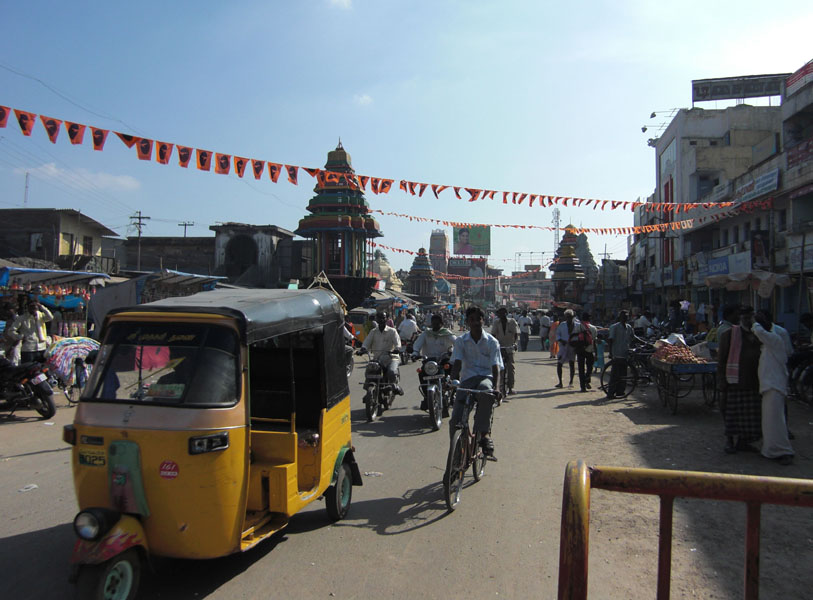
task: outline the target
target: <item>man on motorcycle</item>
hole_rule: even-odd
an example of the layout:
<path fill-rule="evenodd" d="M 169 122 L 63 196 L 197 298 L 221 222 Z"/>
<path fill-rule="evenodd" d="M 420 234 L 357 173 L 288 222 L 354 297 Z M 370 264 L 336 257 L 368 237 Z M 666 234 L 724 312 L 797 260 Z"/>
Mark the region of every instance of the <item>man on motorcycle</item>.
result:
<path fill-rule="evenodd" d="M 404 344 L 406 344 L 413 340 L 416 335 L 418 334 L 419 330 L 414 314 L 410 311 L 402 322 L 398 325 L 398 334 Z"/>
<path fill-rule="evenodd" d="M 443 320 L 440 314 L 433 314 L 431 318 L 431 328 L 423 331 L 416 340 L 413 346 L 414 356 L 435 357 L 439 362 L 453 345 L 456 337 L 451 331 L 443 327 Z M 425 396 L 421 403 L 421 410 L 428 410 Z M 419 373 L 419 379 L 422 384 L 423 381 L 423 373 L 421 369 Z"/>
<path fill-rule="evenodd" d="M 369 352 L 374 359 L 382 363 L 385 370 L 386 379 L 394 384 L 394 389 L 398 395 L 404 395 L 403 389 L 399 386 L 399 359 L 390 353 L 400 351 L 401 341 L 395 328 L 387 325 L 388 315 L 385 311 L 376 314 L 377 327 L 371 330 L 362 344 L 363 348 Z"/>
<path fill-rule="evenodd" d="M 451 375 L 452 379 L 462 379 L 461 387 L 469 389 L 478 389 L 484 391 L 498 390 L 500 371 L 503 365 L 499 342 L 491 335 L 483 330 L 484 318 L 483 310 L 478 306 L 470 306 L 466 311 L 466 324 L 470 330 L 455 340 L 451 359 L 453 363 Z M 494 443 L 490 436 L 491 416 L 493 408 L 492 397 L 488 395 L 478 399 L 473 431 L 482 433 L 481 444 L 486 455 L 494 456 Z M 463 412 L 467 392 L 457 391 L 452 416 L 450 420 L 450 435 L 454 432 Z"/>

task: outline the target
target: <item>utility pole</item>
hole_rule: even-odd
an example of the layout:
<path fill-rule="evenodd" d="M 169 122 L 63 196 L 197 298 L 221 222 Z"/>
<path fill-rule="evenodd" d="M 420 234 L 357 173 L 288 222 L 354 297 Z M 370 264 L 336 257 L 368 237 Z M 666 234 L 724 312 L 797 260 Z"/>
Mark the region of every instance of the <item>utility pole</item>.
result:
<path fill-rule="evenodd" d="M 26 172 L 25 177 L 25 186 L 23 204 L 23 208 L 26 208 L 27 206 L 29 187 L 29 172 Z"/>
<path fill-rule="evenodd" d="M 555 237 L 554 238 L 554 246 L 553 250 L 555 255 L 558 250 L 559 244 L 560 213 L 558 206 L 552 212 L 553 217 L 552 222 L 554 226 Z"/>
<path fill-rule="evenodd" d="M 141 271 L 141 240 L 143 224 L 143 221 L 151 219 L 149 216 L 143 216 L 141 211 L 139 210 L 134 215 L 129 218 L 133 221 L 136 228 L 138 232 L 137 253 L 137 271 Z"/>
<path fill-rule="evenodd" d="M 178 224 L 178 226 L 184 227 L 184 238 L 188 237 L 187 236 L 187 227 L 190 227 L 195 225 L 195 223 L 193 222 L 189 222 L 185 221 L 183 222 Z"/>

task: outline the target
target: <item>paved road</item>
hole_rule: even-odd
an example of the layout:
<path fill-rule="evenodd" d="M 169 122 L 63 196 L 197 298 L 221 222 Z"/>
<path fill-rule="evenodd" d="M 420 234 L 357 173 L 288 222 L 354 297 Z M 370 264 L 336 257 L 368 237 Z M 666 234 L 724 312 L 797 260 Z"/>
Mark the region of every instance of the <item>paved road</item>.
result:
<path fill-rule="evenodd" d="M 566 461 L 582 457 L 594 463 L 692 468 L 671 457 L 681 454 L 673 447 L 656 459 L 642 458 L 643 433 L 656 435 L 665 428 L 662 413 L 650 407 L 605 407 L 595 404 L 599 394 L 554 389 L 554 364 L 532 343 L 532 351 L 517 354 L 517 395 L 495 412 L 494 431 L 499 463 L 488 463 L 485 479 L 475 485 L 469 477 L 459 508 L 450 514 L 443 503 L 441 481 L 448 443 L 448 431 L 431 432 L 426 414 L 417 409 L 419 401 L 414 363 L 401 368 L 406 394 L 376 423 L 366 424 L 359 386 L 363 370 L 357 367 L 351 381 L 353 436 L 365 485 L 353 489 L 353 505 L 347 519 L 332 525 L 320 501 L 295 517 L 284 532 L 251 552 L 212 561 L 164 561 L 144 586 L 144 598 L 267 598 L 280 597 L 327 598 L 405 597 L 552 598 L 556 593 L 562 478 Z M 0 523 L 0 559 L 5 566 L 0 588 L 0 598 L 72 598 L 66 582 L 69 557 L 74 538 L 70 523 L 76 511 L 67 448 L 61 441 L 62 425 L 71 421 L 73 410 L 62 405 L 51 425 L 33 418 L 0 423 L 0 503 L 5 518 Z M 613 551 L 597 549 L 591 559 L 591 589 L 604 589 L 607 597 L 652 597 L 656 559 L 651 542 L 647 550 L 629 549 L 629 560 L 646 553 L 645 567 L 635 575 L 648 586 L 639 588 L 634 576 L 623 593 L 602 585 L 617 578 L 626 562 L 611 561 Z M 597 541 L 605 536 L 637 538 L 636 527 L 647 527 L 650 539 L 657 530 L 657 506 L 639 518 L 597 519 Z M 691 592 L 706 596 L 712 591 L 726 597 L 729 589 L 711 576 Z M 715 418 L 700 409 L 697 416 L 717 426 Z M 28 483 L 39 487 L 21 492 Z M 622 527 L 614 532 L 614 520 Z"/>

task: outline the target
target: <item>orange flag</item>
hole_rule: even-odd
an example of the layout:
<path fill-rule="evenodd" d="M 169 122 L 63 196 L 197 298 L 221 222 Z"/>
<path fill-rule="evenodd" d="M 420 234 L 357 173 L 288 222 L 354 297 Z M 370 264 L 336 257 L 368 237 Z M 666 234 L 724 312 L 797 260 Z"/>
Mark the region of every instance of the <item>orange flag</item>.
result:
<path fill-rule="evenodd" d="M 453 192 L 454 190 L 455 195 L 458 199 L 462 199 L 461 195 L 460 194 L 460 187 L 453 187 Z"/>
<path fill-rule="evenodd" d="M 282 164 L 268 162 L 268 166 L 269 176 L 273 182 L 277 183 L 279 175 L 282 169 Z"/>
<path fill-rule="evenodd" d="M 303 167 L 303 170 L 313 177 L 316 177 L 320 171 L 320 169 L 316 168 L 309 168 Z"/>
<path fill-rule="evenodd" d="M 415 195 L 417 191 L 415 191 L 417 183 L 415 182 L 407 182 L 409 190 L 410 195 Z"/>
<path fill-rule="evenodd" d="M 360 183 L 360 185 L 361 189 L 366 191 L 366 187 L 369 180 L 369 176 L 358 175 L 358 179 Z"/>
<path fill-rule="evenodd" d="M 444 190 L 448 188 L 448 186 L 442 185 L 433 184 L 432 183 L 431 188 L 436 198 L 439 198 L 438 194 Z"/>
<path fill-rule="evenodd" d="M 164 142 L 156 141 L 156 161 L 162 164 L 168 164 L 170 159 L 173 147 L 173 144 Z"/>
<path fill-rule="evenodd" d="M 5 128 L 7 124 L 8 117 L 10 112 L 10 107 L 0 106 L 0 128 Z"/>
<path fill-rule="evenodd" d="M 207 150 L 196 149 L 197 163 L 197 168 L 200 170 L 209 171 L 211 166 L 212 153 Z"/>
<path fill-rule="evenodd" d="M 378 194 L 379 192 L 380 183 L 380 179 L 372 177 L 370 180 L 370 187 L 374 194 Z"/>
<path fill-rule="evenodd" d="M 192 153 L 192 149 L 188 147 L 181 146 L 177 146 L 179 162 L 179 166 L 187 169 Z"/>
<path fill-rule="evenodd" d="M 504 191 L 503 194 L 503 204 L 507 204 L 507 198 L 509 193 Z"/>
<path fill-rule="evenodd" d="M 14 109 L 18 122 L 22 132 L 25 136 L 30 136 L 32 132 L 36 116 L 34 113 L 27 112 L 16 109 Z"/>
<path fill-rule="evenodd" d="M 132 148 L 137 141 L 135 137 L 127 134 L 123 134 L 119 132 L 115 132 L 116 134 L 121 140 L 128 148 Z"/>
<path fill-rule="evenodd" d="M 249 159 L 243 157 L 239 157 L 235 156 L 234 159 L 234 163 L 235 171 L 240 178 L 242 178 L 244 174 L 245 170 L 247 164 Z"/>
<path fill-rule="evenodd" d="M 108 130 L 101 129 L 99 128 L 91 127 L 92 138 L 94 150 L 100 151 L 103 150 L 106 140 L 108 134 Z"/>
<path fill-rule="evenodd" d="M 391 187 L 394 180 L 390 179 L 382 179 L 380 183 L 380 185 L 379 189 L 380 193 L 389 193 Z"/>
<path fill-rule="evenodd" d="M 139 138 L 136 147 L 139 160 L 151 160 L 152 156 L 153 140 L 145 138 Z"/>
<path fill-rule="evenodd" d="M 293 184 L 297 186 L 298 174 L 298 166 L 285 165 L 286 170 L 288 175 L 288 181 Z"/>
<path fill-rule="evenodd" d="M 51 142 L 55 144 L 57 139 L 62 121 L 58 119 L 51 118 L 40 115 L 41 121 L 46 131 Z"/>
<path fill-rule="evenodd" d="M 481 189 L 469 188 L 465 188 L 466 190 L 470 195 L 469 202 L 473 202 L 479 199 L 479 197 L 482 191 Z"/>
<path fill-rule="evenodd" d="M 419 197 L 422 197 L 428 185 L 424 183 L 421 183 L 420 186 L 418 194 Z"/>
<path fill-rule="evenodd" d="M 75 145 L 79 145 L 83 143 L 83 138 L 86 126 L 82 124 L 67 122 L 65 122 L 67 130 L 71 143 Z"/>
<path fill-rule="evenodd" d="M 255 179 L 259 180 L 263 173 L 265 166 L 265 161 L 254 159 L 252 159 L 252 168 L 255 178 Z"/>
<path fill-rule="evenodd" d="M 229 174 L 231 166 L 231 155 L 216 153 L 215 156 L 215 172 L 219 174 Z"/>
<path fill-rule="evenodd" d="M 407 182 L 404 180 L 400 180 L 399 185 L 400 190 L 404 191 L 406 194 L 407 190 Z"/>

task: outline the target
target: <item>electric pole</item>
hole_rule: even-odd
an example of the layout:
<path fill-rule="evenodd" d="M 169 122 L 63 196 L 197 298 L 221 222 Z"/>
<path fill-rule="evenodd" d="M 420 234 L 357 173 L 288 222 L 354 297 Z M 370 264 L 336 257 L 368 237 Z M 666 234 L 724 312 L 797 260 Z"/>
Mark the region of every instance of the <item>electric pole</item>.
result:
<path fill-rule="evenodd" d="M 193 222 L 189 222 L 185 221 L 183 222 L 178 224 L 178 226 L 180 226 L 184 228 L 184 238 L 188 237 L 187 236 L 187 227 L 190 227 L 195 225 L 195 223 Z"/>
<path fill-rule="evenodd" d="M 29 190 L 29 172 L 26 172 L 25 177 L 25 186 L 23 202 L 23 208 L 27 207 L 28 196 Z"/>
<path fill-rule="evenodd" d="M 143 224 L 143 221 L 151 219 L 149 216 L 143 216 L 141 211 L 139 210 L 134 215 L 129 218 L 133 221 L 136 228 L 138 232 L 137 253 L 137 271 L 141 271 L 141 240 Z"/>
<path fill-rule="evenodd" d="M 553 218 L 552 223 L 554 226 L 555 237 L 554 238 L 554 246 L 553 251 L 555 256 L 559 246 L 559 239 L 560 217 L 560 212 L 558 207 L 552 211 Z"/>

